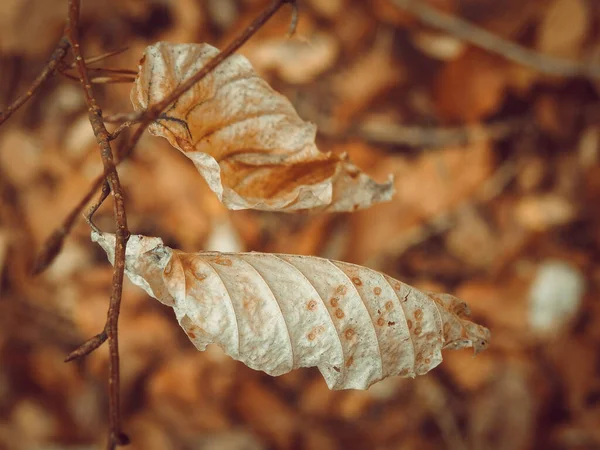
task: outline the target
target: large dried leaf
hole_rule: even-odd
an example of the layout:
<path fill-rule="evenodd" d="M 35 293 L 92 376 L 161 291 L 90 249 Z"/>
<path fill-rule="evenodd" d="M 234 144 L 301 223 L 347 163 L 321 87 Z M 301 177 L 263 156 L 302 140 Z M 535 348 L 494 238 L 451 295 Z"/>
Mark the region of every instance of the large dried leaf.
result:
<path fill-rule="evenodd" d="M 180 98 L 170 107 L 164 116 L 149 127 L 150 133 L 163 137 L 190 158 L 222 202 L 230 209 L 253 209 L 289 211 L 314 208 L 331 211 L 349 211 L 370 206 L 374 203 L 389 200 L 394 192 L 391 180 L 381 185 L 375 182 L 343 157 L 319 151 L 315 144 L 316 127 L 300 118 L 289 101 L 274 90 L 256 74 L 248 60 L 241 55 L 233 55 Z M 160 101 L 176 87 L 203 67 L 207 61 L 218 53 L 218 49 L 206 44 L 172 44 L 160 42 L 146 48 L 131 96 L 135 110 L 143 110 Z"/>
<path fill-rule="evenodd" d="M 489 339 L 489 330 L 468 320 L 469 308 L 465 303 L 449 295 L 423 292 L 375 271 L 352 264 L 305 256 L 255 253 L 184 253 L 164 246 L 161 239 L 134 235 L 129 240 L 126 259 L 126 272 L 129 278 L 149 294 L 174 309 L 178 321 L 196 347 L 203 351 L 209 343 L 216 343 L 229 355 L 250 367 L 274 375 L 280 375 L 300 367 L 318 367 L 331 389 L 364 388 L 384 378 L 393 375 L 412 376 L 424 374 L 442 362 L 441 349 L 471 347 L 477 352 L 485 348 Z M 101 245 L 113 262 L 114 234 L 92 233 L 92 239 Z"/>

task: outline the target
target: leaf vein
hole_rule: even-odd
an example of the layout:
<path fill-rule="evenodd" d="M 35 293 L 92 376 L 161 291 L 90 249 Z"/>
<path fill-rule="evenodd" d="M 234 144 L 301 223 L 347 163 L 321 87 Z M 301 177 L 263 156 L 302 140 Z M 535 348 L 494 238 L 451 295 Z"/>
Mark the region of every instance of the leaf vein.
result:
<path fill-rule="evenodd" d="M 219 274 L 217 270 L 213 265 L 208 259 L 204 259 L 204 260 L 213 272 L 217 277 L 221 283 L 227 295 L 230 304 L 233 311 L 233 314 L 235 321 L 237 340 L 237 354 L 240 355 L 241 351 L 241 341 L 237 314 L 232 297 L 225 283 Z"/>
<path fill-rule="evenodd" d="M 414 344 L 411 331 L 408 325 L 408 321 L 407 317 L 406 310 L 402 304 L 402 300 L 396 292 L 392 285 L 389 281 L 387 277 L 382 274 L 380 274 L 384 280 L 388 285 L 394 294 L 395 297 L 398 301 L 406 327 L 409 337 L 409 341 L 411 345 L 412 351 L 412 357 L 413 361 L 412 368 L 412 373 L 415 374 L 416 364 L 416 353 L 415 344 Z M 406 285 L 409 290 L 410 292 L 410 286 Z"/>
<path fill-rule="evenodd" d="M 249 266 L 258 276 L 263 282 L 269 291 L 278 308 L 284 324 L 287 333 L 290 350 L 292 357 L 292 369 L 296 367 L 296 360 L 295 355 L 294 348 L 291 335 L 286 317 L 282 310 L 280 302 L 269 284 L 265 279 L 260 272 L 251 262 L 247 260 L 244 256 L 250 256 L 250 260 L 253 255 L 248 253 L 244 254 L 238 254 L 238 258 Z"/>
<path fill-rule="evenodd" d="M 284 259 L 278 254 L 271 254 L 276 258 L 285 264 L 290 266 L 297 272 L 298 272 L 301 278 L 305 279 L 308 284 L 313 290 L 317 295 L 324 307 L 330 320 L 331 325 L 336 334 L 337 338 L 341 351 L 342 357 L 345 359 L 346 354 L 345 354 L 343 345 L 341 339 L 341 337 L 338 333 L 332 316 L 329 310 L 326 305 L 325 301 L 316 288 L 299 268 Z"/>
<path fill-rule="evenodd" d="M 369 317 L 376 340 L 379 357 L 381 364 L 381 371 L 378 379 L 382 379 L 384 370 L 383 369 L 383 360 L 381 348 L 381 344 L 377 332 L 375 328 L 375 323 L 373 317 L 370 312 L 363 297 L 358 290 L 348 275 L 335 262 L 328 260 L 331 265 L 338 271 L 342 273 L 347 280 L 347 282 L 352 288 L 357 295 L 361 302 Z"/>

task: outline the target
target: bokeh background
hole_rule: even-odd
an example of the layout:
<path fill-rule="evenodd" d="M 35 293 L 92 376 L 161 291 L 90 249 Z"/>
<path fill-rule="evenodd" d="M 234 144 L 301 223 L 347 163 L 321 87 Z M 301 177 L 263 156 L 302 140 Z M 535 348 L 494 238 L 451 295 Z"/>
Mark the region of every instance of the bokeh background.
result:
<path fill-rule="evenodd" d="M 474 359 L 470 351 L 445 352 L 442 366 L 417 379 L 390 378 L 365 391 L 330 392 L 316 369 L 303 369 L 275 379 L 251 370 L 213 348 L 201 354 L 194 349 L 168 309 L 128 283 L 125 287 L 120 329 L 125 427 L 135 449 L 243 450 L 274 449 L 492 449 L 600 449 L 600 121 L 599 80 L 592 77 L 558 77 L 508 61 L 503 55 L 487 52 L 420 22 L 389 0 L 299 0 L 300 20 L 296 37 L 286 39 L 291 8 L 285 7 L 241 51 L 273 86 L 292 100 L 302 118 L 317 123 L 321 150 L 347 152 L 359 167 L 381 182 L 394 173 L 397 193 L 393 201 L 357 213 L 311 216 L 225 210 L 187 159 L 161 139 L 146 135 L 131 158 L 120 167 L 132 233 L 161 236 L 168 245 L 185 250 L 263 251 L 316 255 L 367 265 L 420 288 L 454 293 L 470 303 L 475 320 L 492 329 L 492 346 Z M 104 443 L 107 423 L 107 346 L 82 361 L 65 365 L 63 356 L 104 326 L 112 271 L 102 251 L 90 242 L 88 227 L 80 220 L 53 267 L 35 279 L 27 275 L 36 251 L 103 170 L 78 84 L 58 75 L 0 130 L 0 448 L 14 450 L 93 449 Z M 82 43 L 87 57 L 128 46 L 128 50 L 95 66 L 135 69 L 145 46 L 156 41 L 227 43 L 269 2 L 260 0 L 107 0 L 83 2 Z M 428 0 L 429 4 L 539 53 L 595 65 L 600 55 L 600 3 L 593 0 Z M 63 31 L 66 0 L 3 0 L 0 4 L 0 109 L 24 91 L 41 69 Z M 97 86 L 98 98 L 106 114 L 131 111 L 128 83 Z M 102 230 L 113 230 L 112 207 L 108 201 L 95 219 Z"/>

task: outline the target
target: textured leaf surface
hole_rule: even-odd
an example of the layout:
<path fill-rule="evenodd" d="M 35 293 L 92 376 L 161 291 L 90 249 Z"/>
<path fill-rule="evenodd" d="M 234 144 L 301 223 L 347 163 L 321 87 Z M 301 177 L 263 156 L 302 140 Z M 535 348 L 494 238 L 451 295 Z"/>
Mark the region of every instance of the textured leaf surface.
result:
<path fill-rule="evenodd" d="M 192 161 L 222 202 L 230 209 L 254 209 L 288 211 L 311 209 L 334 211 L 350 211 L 391 199 L 393 192 L 392 181 L 379 185 L 343 157 L 319 151 L 315 144 L 316 127 L 300 118 L 289 101 L 274 90 L 256 74 L 249 61 L 243 56 L 233 55 L 176 101 L 161 118 L 148 128 L 152 134 L 164 137 Z M 161 100 L 183 81 L 199 70 L 207 61 L 218 53 L 218 49 L 206 44 L 172 44 L 160 42 L 146 48 L 131 96 L 135 110 L 144 110 Z"/>
<path fill-rule="evenodd" d="M 424 374 L 442 362 L 441 349 L 472 347 L 478 352 L 486 347 L 489 339 L 489 330 L 468 320 L 469 310 L 465 303 L 450 295 L 423 292 L 380 273 L 360 266 L 316 257 L 257 253 L 185 253 L 163 246 L 162 239 L 133 235 L 127 247 L 126 270 L 128 277 L 150 295 L 174 309 L 178 321 L 196 347 L 203 351 L 210 342 L 219 345 L 226 353 L 250 367 L 274 375 L 280 375 L 300 367 L 318 367 L 331 389 L 365 388 L 386 377 L 394 375 L 411 376 Z M 113 262 L 114 235 L 93 233 L 91 238 L 101 245 Z"/>

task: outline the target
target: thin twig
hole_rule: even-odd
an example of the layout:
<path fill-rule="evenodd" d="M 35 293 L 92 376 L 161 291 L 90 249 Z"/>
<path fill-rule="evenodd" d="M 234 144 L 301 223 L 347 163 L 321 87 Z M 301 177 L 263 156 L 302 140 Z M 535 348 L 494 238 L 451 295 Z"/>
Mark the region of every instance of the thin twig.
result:
<path fill-rule="evenodd" d="M 79 359 L 88 355 L 98 348 L 106 341 L 108 337 L 106 327 L 103 331 L 91 338 L 86 341 L 69 354 L 67 356 L 64 360 L 64 362 L 70 362 Z M 123 444 L 118 445 L 125 445 L 125 443 L 121 443 Z"/>
<path fill-rule="evenodd" d="M 132 75 L 135 77 L 137 74 L 137 72 L 133 70 L 120 68 L 106 68 L 102 67 L 96 68 L 92 68 L 88 67 L 88 73 L 95 72 L 104 72 L 125 75 Z"/>
<path fill-rule="evenodd" d="M 125 121 L 130 122 L 139 123 L 140 118 L 138 112 L 130 112 L 126 113 L 118 113 L 104 116 L 105 123 L 120 123 Z"/>
<path fill-rule="evenodd" d="M 44 68 L 25 93 L 19 97 L 5 110 L 0 112 L 0 125 L 2 125 L 9 117 L 32 97 L 39 89 L 56 71 L 66 55 L 70 44 L 67 38 L 63 37 L 59 42 L 52 55 L 49 61 Z"/>
<path fill-rule="evenodd" d="M 135 81 L 135 77 L 129 75 L 124 75 L 120 77 L 115 75 L 111 76 L 97 76 L 90 78 L 90 82 L 94 84 L 122 83 L 131 83 Z M 75 81 L 79 81 L 79 77 L 73 75 L 66 72 L 61 72 L 62 75 L 70 79 Z"/>
<path fill-rule="evenodd" d="M 531 50 L 513 42 L 504 39 L 486 30 L 460 18 L 440 11 L 421 0 L 394 0 L 395 5 L 413 14 L 426 24 L 442 30 L 471 44 L 502 56 L 507 59 L 546 74 L 568 77 L 580 76 L 591 78 L 600 78 L 600 65 L 554 57 Z"/>
<path fill-rule="evenodd" d="M 484 140 L 490 140 L 499 141 L 523 130 L 529 121 L 525 118 L 513 118 L 486 124 L 478 124 L 455 127 L 437 127 L 404 125 L 382 121 L 367 121 L 358 128 L 357 134 L 369 142 L 386 145 L 397 145 L 418 148 L 432 148 L 466 144 Z"/>
<path fill-rule="evenodd" d="M 37 275 L 45 270 L 54 260 L 62 248 L 65 239 L 73 228 L 76 220 L 81 214 L 86 205 L 90 202 L 100 186 L 103 186 L 110 171 L 106 170 L 93 181 L 86 193 L 82 198 L 62 222 L 61 226 L 54 230 L 51 234 L 45 241 L 35 260 L 32 271 L 32 275 Z M 91 207 L 85 218 L 90 218 L 101 205 L 105 199 L 103 192 L 99 199 L 100 200 Z M 115 160 L 115 166 L 118 166 L 122 159 L 118 154 Z"/>
<path fill-rule="evenodd" d="M 41 274 L 54 260 L 61 250 L 65 239 L 72 229 L 76 220 L 82 212 L 84 207 L 91 201 L 97 190 L 102 184 L 106 178 L 108 172 L 104 173 L 94 181 L 91 187 L 80 201 L 67 216 L 63 221 L 60 227 L 54 230 L 51 234 L 45 241 L 40 252 L 36 256 L 32 271 L 33 275 Z"/>
<path fill-rule="evenodd" d="M 119 54 L 125 52 L 129 47 L 123 47 L 123 48 L 105 53 L 97 56 L 85 59 L 86 66 L 100 61 Z M 65 66 L 65 69 L 75 68 L 75 61 L 70 64 Z M 92 70 L 89 67 L 88 70 Z"/>
<path fill-rule="evenodd" d="M 109 183 L 105 180 L 102 186 L 101 192 L 99 198 L 96 203 L 91 206 L 86 215 L 85 218 L 90 227 L 95 231 L 99 231 L 94 225 L 92 220 L 94 215 L 99 208 L 103 203 L 105 199 L 109 196 L 111 191 Z"/>
<path fill-rule="evenodd" d="M 91 83 L 100 84 L 126 82 L 130 83 L 135 81 L 135 79 L 137 72 L 128 69 L 110 68 L 88 68 L 88 73 L 96 72 L 96 75 L 91 77 Z M 72 80 L 79 81 L 79 77 L 70 73 L 65 70 L 61 70 L 59 69 L 62 75 Z"/>
<path fill-rule="evenodd" d="M 120 400 L 120 367 L 118 340 L 118 320 L 120 309 L 124 275 L 126 245 L 130 234 L 127 225 L 126 213 L 123 192 L 113 159 L 113 155 L 109 140 L 110 134 L 107 130 L 103 121 L 102 112 L 94 96 L 87 68 L 80 49 L 78 29 L 80 13 L 80 0 L 69 0 L 68 18 L 65 30 L 65 35 L 69 40 L 75 60 L 76 67 L 84 93 L 85 100 L 88 107 L 89 120 L 99 147 L 104 168 L 108 173 L 107 180 L 114 197 L 114 212 L 116 224 L 116 236 L 114 268 L 111 293 L 106 325 L 100 336 L 105 332 L 108 338 L 109 346 L 109 434 L 107 448 L 111 450 L 120 445 L 125 445 L 129 443 L 129 438 L 122 432 Z"/>
<path fill-rule="evenodd" d="M 136 121 L 126 121 L 122 123 L 111 133 L 110 138 L 110 140 L 114 140 L 118 138 L 118 137 L 123 131 L 137 123 Z"/>
<path fill-rule="evenodd" d="M 91 83 L 96 84 L 104 84 L 127 83 L 132 83 L 135 81 L 135 77 L 127 76 L 118 77 L 116 76 L 97 76 L 90 79 Z"/>

